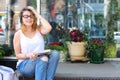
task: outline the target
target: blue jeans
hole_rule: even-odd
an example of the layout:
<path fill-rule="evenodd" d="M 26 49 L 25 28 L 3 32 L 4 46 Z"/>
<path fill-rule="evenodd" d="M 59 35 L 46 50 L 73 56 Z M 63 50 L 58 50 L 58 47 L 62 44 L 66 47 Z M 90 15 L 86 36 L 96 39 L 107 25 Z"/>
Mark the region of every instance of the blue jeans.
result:
<path fill-rule="evenodd" d="M 59 60 L 59 52 L 57 51 L 52 51 L 49 57 L 49 60 L 48 61 L 44 61 L 39 58 L 41 57 L 39 57 L 34 60 L 26 59 L 25 61 L 21 62 L 17 68 L 20 72 L 22 74 L 25 76 L 30 77 L 35 76 L 35 80 L 53 80 L 56 70 Z"/>

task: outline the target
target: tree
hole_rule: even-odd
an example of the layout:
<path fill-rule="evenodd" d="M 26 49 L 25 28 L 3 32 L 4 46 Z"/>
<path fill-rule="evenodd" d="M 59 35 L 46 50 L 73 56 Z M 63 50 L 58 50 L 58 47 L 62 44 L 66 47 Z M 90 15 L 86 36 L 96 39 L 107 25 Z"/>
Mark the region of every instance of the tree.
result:
<path fill-rule="evenodd" d="M 27 5 L 29 6 L 33 6 L 36 10 L 37 5 L 36 7 L 37 3 L 36 5 L 36 0 L 27 0 Z"/>
<path fill-rule="evenodd" d="M 105 25 L 107 29 L 106 34 L 106 44 L 105 57 L 112 58 L 116 57 L 117 50 L 116 45 L 114 38 L 114 33 L 116 20 L 117 18 L 116 17 L 118 14 L 117 9 L 118 5 L 117 4 L 117 0 L 105 0 L 105 4 L 106 4 L 104 9 L 105 11 L 104 15 L 105 21 Z"/>

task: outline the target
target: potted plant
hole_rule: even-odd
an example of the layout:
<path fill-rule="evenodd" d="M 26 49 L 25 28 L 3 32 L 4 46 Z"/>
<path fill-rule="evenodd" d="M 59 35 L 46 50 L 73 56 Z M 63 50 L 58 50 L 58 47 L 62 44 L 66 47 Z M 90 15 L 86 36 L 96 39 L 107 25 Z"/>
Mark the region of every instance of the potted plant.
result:
<path fill-rule="evenodd" d="M 7 44 L 3 44 L 1 45 L 0 46 L 0 54 L 1 58 L 3 56 L 9 56 L 13 55 L 13 51 Z"/>
<path fill-rule="evenodd" d="M 104 53 L 105 45 L 105 41 L 101 40 L 103 39 L 96 38 L 92 38 L 92 39 L 88 41 L 88 43 L 86 47 L 87 51 L 87 55 L 89 59 L 90 57 L 90 62 L 93 63 L 99 63 L 97 64 L 102 63 L 104 62 Z"/>
<path fill-rule="evenodd" d="M 58 62 L 65 62 L 67 58 L 67 48 L 66 44 L 64 44 L 61 42 L 50 42 L 49 44 L 45 46 L 45 49 L 49 49 L 59 51 L 60 55 L 60 61 Z"/>
<path fill-rule="evenodd" d="M 67 37 L 68 37 L 67 43 L 69 55 L 70 56 L 70 60 L 73 61 L 79 60 L 84 61 L 85 59 L 85 50 L 86 52 L 85 48 L 87 41 L 87 34 L 86 34 L 78 29 L 76 28 L 69 30 Z"/>
<path fill-rule="evenodd" d="M 117 1 L 116 3 L 116 0 L 109 0 L 107 1 L 108 5 L 107 3 L 108 9 L 107 7 L 106 13 L 107 15 L 105 17 L 105 21 L 104 21 L 106 25 L 107 29 L 106 36 L 106 40 L 107 44 L 106 42 L 105 53 L 105 58 L 116 58 L 117 56 L 117 50 L 116 43 L 114 39 L 114 33 L 116 25 L 115 22 L 116 24 L 116 20 L 120 17 L 115 17 L 119 14 L 115 11 L 117 9 L 115 5 L 116 5 Z"/>
<path fill-rule="evenodd" d="M 1 46 L 0 48 L 0 59 L 5 53 L 5 51 L 1 49 Z"/>

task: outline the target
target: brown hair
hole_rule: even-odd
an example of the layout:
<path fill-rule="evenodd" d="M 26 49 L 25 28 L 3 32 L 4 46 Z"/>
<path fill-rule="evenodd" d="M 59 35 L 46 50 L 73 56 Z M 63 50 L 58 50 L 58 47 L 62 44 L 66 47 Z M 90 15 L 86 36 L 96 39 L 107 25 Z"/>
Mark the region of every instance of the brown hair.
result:
<path fill-rule="evenodd" d="M 34 32 L 37 28 L 37 19 L 35 15 L 32 11 L 32 10 L 26 7 L 22 9 L 19 16 L 20 16 L 21 29 L 24 33 L 26 30 L 26 28 L 22 21 L 23 12 L 25 11 L 29 11 L 34 17 L 34 21 L 32 27 L 32 28 Z"/>

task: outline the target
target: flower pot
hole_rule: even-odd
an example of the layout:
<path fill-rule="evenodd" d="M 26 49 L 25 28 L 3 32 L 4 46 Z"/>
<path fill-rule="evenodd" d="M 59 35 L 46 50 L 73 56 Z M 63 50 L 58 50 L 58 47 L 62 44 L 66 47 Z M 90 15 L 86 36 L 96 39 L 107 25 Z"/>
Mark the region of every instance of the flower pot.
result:
<path fill-rule="evenodd" d="M 83 61 L 85 60 L 85 53 L 86 47 L 85 49 L 86 42 L 67 42 L 68 50 L 71 62 L 72 61 L 80 60 Z"/>
<path fill-rule="evenodd" d="M 93 49 L 95 50 L 91 51 L 91 57 L 90 62 L 92 63 L 101 64 L 99 63 L 104 63 L 104 48 L 99 48 L 97 49 Z"/>
<path fill-rule="evenodd" d="M 116 58 L 117 56 L 117 49 L 116 44 L 109 44 L 105 50 L 105 56 L 104 54 L 105 58 Z"/>
<path fill-rule="evenodd" d="M 59 51 L 60 53 L 60 58 L 59 62 L 66 62 L 67 56 L 67 51 Z"/>

